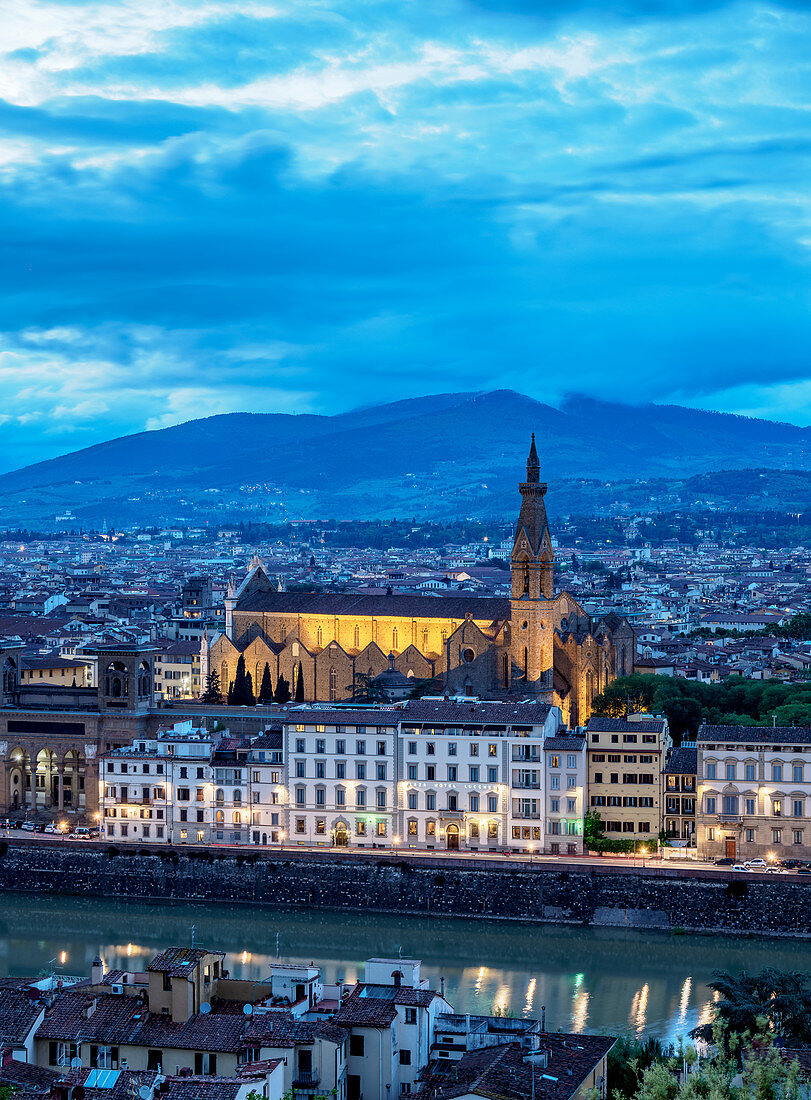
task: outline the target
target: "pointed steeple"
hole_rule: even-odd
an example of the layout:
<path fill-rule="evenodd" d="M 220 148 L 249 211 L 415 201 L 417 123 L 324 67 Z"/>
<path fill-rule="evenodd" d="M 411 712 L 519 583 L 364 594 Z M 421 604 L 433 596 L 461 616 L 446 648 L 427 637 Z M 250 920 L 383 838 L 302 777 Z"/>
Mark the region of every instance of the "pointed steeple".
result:
<path fill-rule="evenodd" d="M 535 434 L 532 432 L 532 438 L 531 445 L 527 461 L 527 483 L 540 483 L 540 466 L 535 441 Z"/>

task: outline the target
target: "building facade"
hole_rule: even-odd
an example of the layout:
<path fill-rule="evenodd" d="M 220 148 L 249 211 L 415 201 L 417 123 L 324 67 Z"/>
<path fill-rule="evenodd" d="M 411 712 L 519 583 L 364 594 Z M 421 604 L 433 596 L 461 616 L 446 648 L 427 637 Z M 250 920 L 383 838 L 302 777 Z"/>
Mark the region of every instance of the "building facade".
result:
<path fill-rule="evenodd" d="M 697 735 L 697 772 L 696 833 L 699 853 L 709 858 L 725 857 L 740 860 L 755 858 L 780 859 L 804 856 L 811 839 L 811 824 L 808 819 L 811 795 L 811 727 L 755 727 L 702 725 Z"/>
<path fill-rule="evenodd" d="M 635 637 L 631 624 L 612 613 L 596 621 L 567 592 L 554 593 L 554 556 L 544 499 L 548 487 L 540 479 L 540 466 L 533 436 L 511 556 L 511 597 L 501 598 L 456 594 L 452 596 L 289 593 L 280 590 L 277 581 L 257 562 L 239 589 L 231 587 L 225 605 L 225 631 L 203 642 L 201 653 L 201 682 L 216 669 L 224 693 L 233 680 L 240 654 L 256 685 L 268 664 L 275 684 L 280 676 L 287 680 L 296 698 L 309 701 L 338 701 L 351 698 L 359 679 L 374 679 L 391 666 L 413 681 L 436 680 L 437 686 L 453 695 L 489 697 L 516 695 L 535 698 L 559 707 L 567 724 L 577 727 L 589 717 L 592 698 L 617 676 L 633 671 Z"/>
<path fill-rule="evenodd" d="M 662 772 L 672 744 L 666 719 L 637 713 L 624 719 L 604 718 L 591 718 L 586 728 L 588 760 L 588 788 L 589 808 L 600 815 L 605 835 L 610 839 L 630 839 L 655 844 L 663 825 Z"/>

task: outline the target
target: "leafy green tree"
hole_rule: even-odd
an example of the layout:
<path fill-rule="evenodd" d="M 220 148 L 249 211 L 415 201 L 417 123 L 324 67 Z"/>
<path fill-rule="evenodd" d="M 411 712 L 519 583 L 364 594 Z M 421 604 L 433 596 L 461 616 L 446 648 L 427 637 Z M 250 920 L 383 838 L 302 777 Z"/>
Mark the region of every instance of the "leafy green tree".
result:
<path fill-rule="evenodd" d="M 757 1021 L 765 1021 L 765 1025 L 773 1035 L 779 1035 L 782 1043 L 789 1046 L 811 1046 L 811 991 L 808 987 L 811 976 L 798 972 L 783 972 L 767 966 L 755 975 L 744 972 L 737 976 L 725 971 L 717 971 L 708 986 L 720 996 L 713 1006 L 713 1019 L 711 1023 L 696 1028 L 693 1033 L 696 1037 L 712 1042 L 715 1024 L 721 1024 L 729 1037 L 747 1032 L 753 1034 L 763 1026 Z"/>

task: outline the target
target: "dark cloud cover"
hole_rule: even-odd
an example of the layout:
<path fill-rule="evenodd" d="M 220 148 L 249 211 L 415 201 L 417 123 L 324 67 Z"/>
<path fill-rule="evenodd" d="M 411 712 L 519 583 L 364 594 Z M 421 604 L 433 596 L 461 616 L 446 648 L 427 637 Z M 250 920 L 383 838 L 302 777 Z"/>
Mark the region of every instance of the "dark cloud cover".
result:
<path fill-rule="evenodd" d="M 0 370 L 5 392 L 0 466 L 6 468 L 124 432 L 228 409 L 329 411 L 426 392 L 510 386 L 554 403 L 571 390 L 628 401 L 660 399 L 811 422 L 809 266 L 811 19 L 804 4 L 626 4 L 607 13 L 595 5 L 444 2 L 432 10 L 408 3 L 300 3 L 279 9 L 260 2 L 150 4 L 52 2 L 10 22 L 0 114 Z"/>

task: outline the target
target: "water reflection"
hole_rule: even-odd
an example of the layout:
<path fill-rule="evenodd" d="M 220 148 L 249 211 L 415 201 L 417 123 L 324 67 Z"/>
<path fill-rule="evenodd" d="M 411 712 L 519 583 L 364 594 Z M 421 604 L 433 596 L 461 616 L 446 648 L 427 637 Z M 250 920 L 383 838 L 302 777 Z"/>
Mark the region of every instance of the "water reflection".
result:
<path fill-rule="evenodd" d="M 425 974 L 436 988 L 444 975 L 447 997 L 457 1010 L 486 1013 L 494 1011 L 537 1017 L 545 1004 L 547 1025 L 552 1030 L 627 1032 L 671 1039 L 708 1020 L 712 1002 L 706 985 L 714 969 L 755 970 L 767 964 L 783 969 L 811 969 L 811 943 L 679 936 L 625 930 L 532 926 L 510 923 L 297 911 L 273 911 L 223 905 L 157 905 L 84 899 L 7 896 L 0 900 L 0 974 L 27 975 L 55 968 L 67 974 L 87 975 L 95 955 L 100 952 L 107 966 L 141 970 L 153 954 L 167 945 L 196 943 L 224 950 L 231 975 L 255 981 L 265 976 L 274 959 L 322 964 L 327 981 L 353 982 L 363 974 L 363 960 L 375 956 L 421 957 Z"/>

